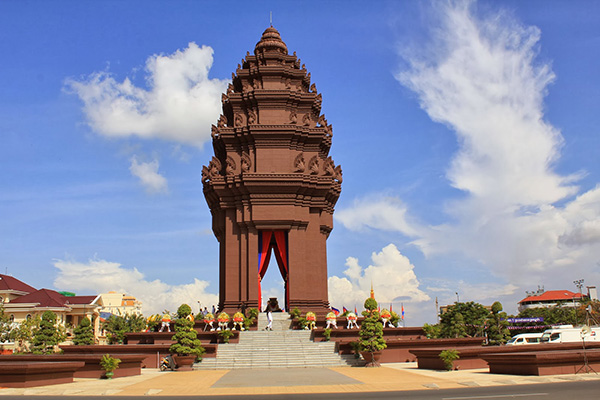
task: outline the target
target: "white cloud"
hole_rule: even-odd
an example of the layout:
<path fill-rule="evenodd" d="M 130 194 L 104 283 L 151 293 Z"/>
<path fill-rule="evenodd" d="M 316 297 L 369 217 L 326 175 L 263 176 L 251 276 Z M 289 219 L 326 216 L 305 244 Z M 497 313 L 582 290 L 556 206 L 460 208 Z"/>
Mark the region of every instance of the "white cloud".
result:
<path fill-rule="evenodd" d="M 414 267 L 408 258 L 401 254 L 394 244 L 389 244 L 378 253 L 373 253 L 371 257 L 373 264 L 366 268 L 360 267 L 358 259 L 349 256 L 346 261 L 347 268 L 344 272 L 344 277 L 331 276 L 328 280 L 329 300 L 332 305 L 339 307 L 345 306 L 349 308 L 356 306 L 361 309 L 365 300 L 370 294 L 371 283 L 373 283 L 376 300 L 384 306 L 394 302 L 397 306 L 400 302 L 420 302 L 430 300 L 429 296 L 419 289 L 419 282 L 414 272 Z"/>
<path fill-rule="evenodd" d="M 335 215 L 335 219 L 349 229 L 354 230 L 362 230 L 369 228 L 391 231 L 398 231 L 408 236 L 415 236 L 417 232 L 415 226 L 407 221 L 407 208 L 398 198 L 390 197 L 381 197 L 373 196 L 355 200 L 352 207 L 337 211 Z"/>
<path fill-rule="evenodd" d="M 210 125 L 217 119 L 221 109 L 221 95 L 226 89 L 228 80 L 209 79 L 208 75 L 213 62 L 213 49 L 208 46 L 199 47 L 191 41 L 186 49 L 177 51 L 169 55 L 152 55 L 146 61 L 145 67 L 147 88 L 136 87 L 128 77 L 119 82 L 107 72 L 96 72 L 81 80 L 68 79 L 65 86 L 78 95 L 84 104 L 84 112 L 91 128 L 97 133 L 110 137 L 126 137 L 134 135 L 147 139 L 156 138 L 199 146 L 210 139 Z"/>
<path fill-rule="evenodd" d="M 453 256 L 481 266 L 503 281 L 497 287 L 516 294 L 515 285 L 528 289 L 544 283 L 546 287 L 565 288 L 574 279 L 582 277 L 592 283 L 600 281 L 600 186 L 583 193 L 574 184 L 583 174 L 559 175 L 554 168 L 563 143 L 562 134 L 544 119 L 544 100 L 548 87 L 555 78 L 550 63 L 540 61 L 538 55 L 540 32 L 538 28 L 523 26 L 506 12 L 495 12 L 483 17 L 476 15 L 472 1 L 435 3 L 439 23 L 434 25 L 429 46 L 420 43 L 413 52 L 404 48 L 400 50 L 410 66 L 396 76 L 398 80 L 417 94 L 421 107 L 432 120 L 444 124 L 456 134 L 459 147 L 446 172 L 450 185 L 465 192 L 465 196 L 444 203 L 449 222 L 429 227 L 407 224 L 411 219 L 400 199 L 368 199 L 356 202 L 353 208 L 338 211 L 344 218 L 339 219 L 346 227 L 357 230 L 366 226 L 375 229 L 417 233 L 413 242 L 429 257 Z M 484 293 L 492 290 L 485 284 L 481 284 Z M 479 292 L 473 285 L 469 291 Z"/>
<path fill-rule="evenodd" d="M 61 290 L 69 290 L 84 294 L 97 294 L 115 291 L 132 295 L 142 302 L 143 311 L 145 315 L 162 312 L 165 308 L 174 312 L 181 304 L 185 303 L 196 309 L 198 300 L 204 306 L 210 306 L 218 303 L 218 295 L 205 292 L 210 282 L 194 279 L 192 283 L 181 285 L 170 285 L 159 280 L 149 281 L 145 279 L 143 274 L 135 268 L 131 269 L 125 268 L 118 263 L 95 259 L 90 259 L 87 263 L 83 263 L 71 260 L 54 260 L 54 266 L 60 271 L 54 282 L 54 286 Z"/>
<path fill-rule="evenodd" d="M 142 185 L 148 193 L 168 193 L 168 183 L 166 178 L 158 173 L 159 163 L 156 159 L 150 162 L 138 162 L 137 157 L 134 155 L 131 159 L 130 171 L 133 176 L 137 177 Z"/>

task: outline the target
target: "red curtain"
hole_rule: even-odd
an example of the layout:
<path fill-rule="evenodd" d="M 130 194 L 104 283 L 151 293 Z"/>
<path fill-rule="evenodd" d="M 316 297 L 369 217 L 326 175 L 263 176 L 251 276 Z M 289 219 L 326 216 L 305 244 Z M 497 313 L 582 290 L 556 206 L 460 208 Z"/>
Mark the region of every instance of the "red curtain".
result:
<path fill-rule="evenodd" d="M 260 231 L 259 236 L 259 257 L 258 280 L 258 297 L 259 305 L 262 305 L 262 298 L 261 281 L 265 274 L 270 260 L 271 251 L 273 250 L 279 267 L 280 272 L 284 280 L 285 286 L 285 307 L 287 311 L 287 306 L 289 297 L 287 291 L 287 283 L 289 267 L 288 268 L 287 239 L 286 231 Z"/>

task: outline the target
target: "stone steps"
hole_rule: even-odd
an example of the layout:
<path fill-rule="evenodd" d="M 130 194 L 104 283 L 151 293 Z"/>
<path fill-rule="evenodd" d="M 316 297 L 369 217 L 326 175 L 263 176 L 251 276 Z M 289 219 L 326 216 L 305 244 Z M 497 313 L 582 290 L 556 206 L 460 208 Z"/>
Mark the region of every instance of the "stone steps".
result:
<path fill-rule="evenodd" d="M 249 368 L 298 368 L 348 366 L 360 365 L 362 361 L 357 359 L 352 355 L 338 355 L 335 342 L 314 342 L 310 340 L 311 332 L 307 330 L 302 331 L 290 329 L 291 323 L 287 313 L 273 313 L 273 331 L 267 331 L 261 330 L 240 332 L 240 338 L 239 343 L 231 344 L 219 344 L 216 358 L 205 358 L 201 363 L 196 365 L 195 369 L 226 369 Z M 258 329 L 264 329 L 267 324 L 266 313 L 260 313 L 258 321 Z"/>

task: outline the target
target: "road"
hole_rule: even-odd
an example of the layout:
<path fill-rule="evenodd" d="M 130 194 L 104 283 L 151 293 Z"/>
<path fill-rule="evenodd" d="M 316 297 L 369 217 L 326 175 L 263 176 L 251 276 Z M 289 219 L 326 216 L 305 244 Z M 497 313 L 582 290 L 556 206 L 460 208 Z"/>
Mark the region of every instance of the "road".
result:
<path fill-rule="evenodd" d="M 352 399 L 363 400 L 367 399 L 380 400 L 394 399 L 427 400 L 497 400 L 512 399 L 535 400 L 577 400 L 582 399 L 591 400 L 600 398 L 600 380 L 572 382 L 484 387 L 475 387 L 455 389 L 388 392 L 358 393 L 312 394 L 302 395 L 298 394 L 227 396 L 151 396 L 150 398 L 181 400 L 188 399 L 217 400 L 276 400 L 280 399 L 301 400 L 348 400 Z M 110 396 L 110 400 L 127 400 L 148 399 L 148 396 Z M 35 400 L 63 400 L 64 396 L 35 396 Z M 12 396 L 0 396 L 0 400 L 22 400 L 24 396 Z M 94 397 L 86 396 L 86 400 L 107 399 L 100 396 Z"/>

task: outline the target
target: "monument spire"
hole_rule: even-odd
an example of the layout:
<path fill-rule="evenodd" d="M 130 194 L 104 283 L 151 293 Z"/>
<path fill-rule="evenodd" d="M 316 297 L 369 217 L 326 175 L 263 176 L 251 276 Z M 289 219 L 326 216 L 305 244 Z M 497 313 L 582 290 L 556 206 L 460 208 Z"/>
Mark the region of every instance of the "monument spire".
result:
<path fill-rule="evenodd" d="M 230 311 L 238 309 L 244 304 L 249 307 L 260 307 L 261 279 L 269 265 L 270 255 L 274 254 L 285 285 L 285 308 L 320 311 L 328 308 L 326 241 L 333 227 L 333 211 L 341 192 L 342 170 L 329 155 L 333 131 L 321 111 L 322 98 L 305 67 L 295 53 L 291 56 L 277 29 L 269 25 L 256 44 L 253 55 L 248 52 L 232 75 L 232 82 L 222 96 L 223 113 L 212 129 L 214 156 L 202 172 L 204 194 L 213 218 L 213 231 L 220 244 L 220 309 Z"/>

